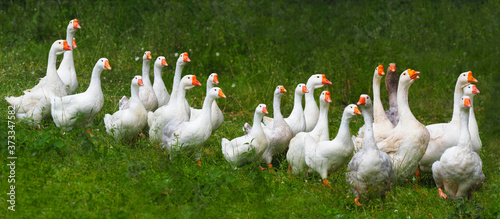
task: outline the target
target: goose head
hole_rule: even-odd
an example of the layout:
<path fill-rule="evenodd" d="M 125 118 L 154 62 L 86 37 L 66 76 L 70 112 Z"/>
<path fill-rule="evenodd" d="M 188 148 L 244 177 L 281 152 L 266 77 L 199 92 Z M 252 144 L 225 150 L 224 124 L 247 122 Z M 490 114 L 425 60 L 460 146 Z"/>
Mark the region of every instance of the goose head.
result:
<path fill-rule="evenodd" d="M 217 87 L 213 87 L 212 90 L 211 88 L 208 94 L 209 96 L 215 98 L 215 99 L 222 98 L 226 98 L 226 97 L 221 88 Z"/>
<path fill-rule="evenodd" d="M 379 66 L 375 68 L 374 74 L 374 78 L 380 79 L 381 78 L 385 75 L 384 69 L 382 68 L 384 68 L 383 65 L 379 65 Z"/>
<path fill-rule="evenodd" d="M 219 84 L 218 77 L 217 73 L 214 73 L 210 74 L 210 75 L 207 80 L 207 84 L 210 84 L 215 85 Z"/>
<path fill-rule="evenodd" d="M 400 85 L 403 84 L 408 85 L 408 86 L 412 84 L 416 79 L 420 79 L 419 78 L 420 73 L 421 72 L 410 69 L 408 69 L 401 73 L 399 81 Z"/>
<path fill-rule="evenodd" d="M 177 65 L 179 66 L 183 66 L 187 63 L 191 61 L 189 57 L 187 52 L 182 53 L 180 54 L 178 59 L 177 61 Z"/>
<path fill-rule="evenodd" d="M 185 75 L 181 80 L 180 85 L 181 85 L 186 89 L 190 89 L 196 86 L 201 86 L 201 83 L 198 81 L 196 76 L 194 75 Z"/>
<path fill-rule="evenodd" d="M 109 60 L 106 58 L 101 58 L 97 61 L 96 66 L 103 70 L 105 69 L 106 70 L 110 70 L 112 69 L 109 63 Z"/>
<path fill-rule="evenodd" d="M 72 48 L 68 43 L 66 40 L 57 40 L 52 44 L 51 48 L 55 49 L 57 55 L 59 55 L 65 52 L 66 51 L 71 51 L 72 49 Z"/>
<path fill-rule="evenodd" d="M 255 114 L 262 116 L 265 114 L 269 114 L 268 113 L 267 109 L 266 104 L 260 104 L 256 107 L 255 112 Z"/>
<path fill-rule="evenodd" d="M 357 103 L 357 105 L 365 107 L 368 107 L 372 105 L 372 102 L 369 96 L 370 95 L 364 94 L 362 94 L 362 96 L 361 94 Z"/>
<path fill-rule="evenodd" d="M 315 89 L 320 88 L 327 84 L 332 84 L 326 77 L 324 74 L 315 74 L 310 77 L 307 82 L 309 88 L 311 88 L 311 87 Z"/>
<path fill-rule="evenodd" d="M 388 74 L 391 73 L 396 73 L 396 64 L 394 63 L 390 63 L 389 66 L 388 71 L 387 69 Z"/>
<path fill-rule="evenodd" d="M 473 71 L 467 71 L 469 72 L 464 72 L 460 74 L 457 80 L 457 82 L 459 85 L 459 86 L 463 88 L 463 87 L 469 85 L 467 84 L 476 83 L 479 81 L 473 77 L 472 72 Z"/>
<path fill-rule="evenodd" d="M 152 60 L 152 56 L 150 51 L 146 51 L 143 56 L 143 61 L 148 62 L 151 60 Z"/>
<path fill-rule="evenodd" d="M 76 33 L 76 30 L 81 28 L 77 19 L 74 19 L 70 21 L 67 27 L 68 30 L 74 33 L 75 31 Z"/>
<path fill-rule="evenodd" d="M 132 80 L 132 86 L 136 87 L 143 86 L 142 76 L 138 75 L 136 75 Z"/>
<path fill-rule="evenodd" d="M 463 88 L 464 96 L 467 96 L 472 97 L 481 92 L 477 89 L 476 85 L 472 84 L 470 84 Z"/>
<path fill-rule="evenodd" d="M 320 96 L 320 103 L 328 103 L 332 102 L 331 98 L 330 93 L 329 91 L 323 91 Z"/>
<path fill-rule="evenodd" d="M 472 106 L 471 104 L 470 97 L 468 96 L 462 96 L 461 101 L 460 107 L 461 106 L 463 108 L 467 109 L 467 110 Z"/>
<path fill-rule="evenodd" d="M 274 93 L 275 96 L 281 96 L 285 93 L 287 92 L 287 91 L 284 86 L 280 85 L 278 85 L 275 90 Z"/>
<path fill-rule="evenodd" d="M 300 95 L 300 96 L 306 94 L 304 93 L 309 93 L 309 91 L 306 86 L 305 84 L 301 83 L 299 84 L 298 84 L 295 90 L 295 94 Z"/>
<path fill-rule="evenodd" d="M 350 118 L 356 115 L 360 115 L 361 113 L 358 108 L 356 104 L 349 104 L 344 110 L 344 114 L 347 115 L 348 118 Z"/>
<path fill-rule="evenodd" d="M 154 64 L 155 67 L 164 68 L 162 67 L 168 66 L 168 65 L 164 56 L 161 56 L 157 57 L 157 58 Z"/>

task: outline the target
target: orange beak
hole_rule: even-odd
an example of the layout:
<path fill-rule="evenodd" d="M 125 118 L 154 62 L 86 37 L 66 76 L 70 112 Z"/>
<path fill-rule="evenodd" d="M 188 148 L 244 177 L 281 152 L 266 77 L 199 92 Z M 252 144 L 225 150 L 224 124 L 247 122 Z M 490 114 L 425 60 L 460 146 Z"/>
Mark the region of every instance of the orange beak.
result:
<path fill-rule="evenodd" d="M 107 59 L 104 64 L 105 69 L 109 70 L 113 69 L 110 67 L 109 61 Z"/>
<path fill-rule="evenodd" d="M 187 52 L 186 51 L 183 55 L 183 61 L 186 62 L 190 62 L 191 61 L 189 57 Z"/>
<path fill-rule="evenodd" d="M 359 107 L 355 107 L 354 110 L 354 114 L 356 115 L 360 115 L 361 113 L 358 108 Z"/>
<path fill-rule="evenodd" d="M 385 75 L 383 68 L 383 65 L 379 65 L 378 68 L 378 75 L 381 76 Z"/>
<path fill-rule="evenodd" d="M 263 113 L 268 114 L 267 107 L 264 107 L 262 111 Z"/>
<path fill-rule="evenodd" d="M 197 80 L 196 76 L 193 76 L 192 79 L 192 85 L 197 86 L 201 86 L 201 83 Z"/>
<path fill-rule="evenodd" d="M 79 24 L 77 19 L 74 19 L 73 22 L 73 28 L 76 29 L 80 29 L 81 27 Z"/>
<path fill-rule="evenodd" d="M 325 94 L 325 102 L 329 102 L 328 103 L 332 102 L 330 95 L 330 93 L 328 90 Z"/>
<path fill-rule="evenodd" d="M 410 78 L 414 80 L 419 79 L 419 76 L 420 72 L 410 69 L 407 70 L 409 71 L 407 71 L 410 77 Z"/>
<path fill-rule="evenodd" d="M 469 71 L 468 78 L 468 82 L 471 83 L 476 83 L 479 81 L 472 76 L 472 71 Z"/>
<path fill-rule="evenodd" d="M 469 107 L 470 109 L 471 105 L 470 98 L 465 98 L 464 101 L 464 105 L 465 107 Z"/>
<path fill-rule="evenodd" d="M 302 92 L 305 93 L 309 93 L 309 92 L 306 86 L 303 86 L 302 88 Z"/>
<path fill-rule="evenodd" d="M 72 49 L 72 47 L 68 45 L 68 43 L 65 39 L 63 42 L 63 49 L 67 51 L 71 51 Z"/>
<path fill-rule="evenodd" d="M 215 84 L 219 84 L 218 77 L 218 75 L 214 75 L 213 79 L 213 83 Z"/>
<path fill-rule="evenodd" d="M 481 92 L 477 89 L 476 85 L 472 85 L 473 87 L 472 93 L 475 94 L 477 94 Z"/>
<path fill-rule="evenodd" d="M 358 105 L 365 105 L 366 103 L 365 97 L 360 96 L 359 100 L 357 104 Z"/>
<path fill-rule="evenodd" d="M 73 38 L 73 40 L 72 47 L 75 48 L 77 47 L 75 38 Z"/>
<path fill-rule="evenodd" d="M 223 93 L 222 89 L 219 89 L 218 96 L 222 98 L 226 98 L 225 94 Z"/>
<path fill-rule="evenodd" d="M 143 86 L 143 82 L 142 79 L 138 79 L 138 85 Z"/>
<path fill-rule="evenodd" d="M 146 55 L 147 60 L 152 60 L 152 56 L 150 52 L 149 51 Z"/>
<path fill-rule="evenodd" d="M 390 71 L 395 72 L 396 70 L 396 64 L 394 63 L 390 63 Z"/>
<path fill-rule="evenodd" d="M 161 64 L 163 66 L 168 66 L 167 61 L 166 63 L 166 59 L 162 59 Z"/>
<path fill-rule="evenodd" d="M 280 89 L 280 93 L 285 93 L 288 91 L 283 87 L 285 86 L 281 86 Z"/>
<path fill-rule="evenodd" d="M 329 80 L 328 81 L 325 75 L 322 75 L 322 84 L 325 84 L 323 85 L 328 84 L 332 84 Z"/>

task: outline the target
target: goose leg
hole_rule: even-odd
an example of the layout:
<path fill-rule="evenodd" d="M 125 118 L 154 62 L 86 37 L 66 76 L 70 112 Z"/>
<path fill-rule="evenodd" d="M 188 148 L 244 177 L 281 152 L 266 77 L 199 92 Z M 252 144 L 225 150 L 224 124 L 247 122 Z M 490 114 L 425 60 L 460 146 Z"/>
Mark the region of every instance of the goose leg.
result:
<path fill-rule="evenodd" d="M 356 197 L 354 201 L 356 205 L 360 206 L 364 206 L 359 202 L 360 197 Z"/>
<path fill-rule="evenodd" d="M 447 195 L 443 192 L 441 188 L 438 188 L 438 192 L 440 197 L 444 199 L 447 199 Z"/>

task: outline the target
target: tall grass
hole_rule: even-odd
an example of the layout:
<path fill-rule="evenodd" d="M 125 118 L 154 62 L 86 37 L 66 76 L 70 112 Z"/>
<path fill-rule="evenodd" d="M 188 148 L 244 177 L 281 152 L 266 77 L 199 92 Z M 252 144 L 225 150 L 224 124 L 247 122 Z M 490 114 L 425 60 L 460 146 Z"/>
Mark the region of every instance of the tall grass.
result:
<path fill-rule="evenodd" d="M 82 27 L 75 35 L 78 46 L 74 54 L 79 83 L 78 93 L 87 90 L 93 65 L 101 57 L 108 58 L 113 69 L 101 75 L 105 104 L 91 126 L 92 137 L 81 128 L 64 133 L 49 120 L 45 121 L 40 132 L 20 123 L 16 124 L 18 163 L 17 212 L 5 212 L 7 196 L 0 196 L 0 215 L 24 217 L 36 216 L 53 217 L 69 216 L 142 217 L 314 217 L 385 217 L 428 216 L 437 217 L 478 216 L 492 217 L 500 213 L 499 149 L 498 138 L 499 105 L 495 102 L 500 93 L 497 59 L 499 55 L 500 2 L 496 1 L 281 1 L 153 1 L 148 3 L 134 0 L 121 2 L 84 0 L 80 1 L 32 1 L 0 3 L 0 89 L 3 96 L 20 96 L 22 92 L 38 83 L 38 79 L 45 76 L 48 50 L 53 40 L 65 38 L 67 22 L 77 17 Z M 321 186 L 319 175 L 289 176 L 283 155 L 274 160 L 275 172 L 261 171 L 256 164 L 234 170 L 224 159 L 220 150 L 220 139 L 241 136 L 241 125 L 251 121 L 254 107 L 259 103 L 271 105 L 274 86 L 282 84 L 290 91 L 313 74 L 322 73 L 334 84 L 322 88 L 333 92 L 329 123 L 331 137 L 337 132 L 343 107 L 355 102 L 361 93 L 371 93 L 372 71 L 379 64 L 387 65 L 395 61 L 400 72 L 410 67 L 421 72 L 421 78 L 410 87 L 409 101 L 412 111 L 423 124 L 446 122 L 451 119 L 453 90 L 458 73 L 471 70 L 479 81 L 480 94 L 475 97 L 475 108 L 483 143 L 482 158 L 487 182 L 471 201 L 448 202 L 439 198 L 431 176 L 426 174 L 416 190 L 413 179 L 398 184 L 392 194 L 385 204 L 385 211 L 380 211 L 381 200 L 373 200 L 362 207 L 356 207 L 345 183 L 345 167 L 328 176 L 333 188 Z M 225 115 L 225 123 L 207 142 L 203 148 L 202 167 L 182 156 L 169 161 L 167 153 L 144 138 L 129 144 L 116 142 L 104 131 L 103 114 L 116 112 L 120 96 L 130 95 L 130 79 L 141 72 L 142 60 L 136 61 L 148 49 L 154 56 L 166 56 L 169 66 L 163 69 L 163 77 L 167 87 L 171 86 L 177 53 L 188 52 L 192 62 L 186 66 L 183 73 L 197 75 L 202 84 L 211 72 L 219 73 L 220 86 L 229 98 L 217 100 Z M 206 89 L 195 88 L 187 92 L 190 104 L 199 109 Z M 282 111 L 286 117 L 293 107 L 293 94 L 283 96 Z M 0 167 L 0 185 L 6 192 L 8 171 Z M 350 132 L 355 133 L 362 124 L 362 118 L 354 118 Z M 1 125 L 0 141 L 5 144 L 7 127 Z M 0 124 L 6 124 L 6 110 L 2 110 Z M 387 104 L 387 95 L 382 88 L 382 101 Z M 7 109 L 7 101 L 0 101 L 1 109 Z"/>

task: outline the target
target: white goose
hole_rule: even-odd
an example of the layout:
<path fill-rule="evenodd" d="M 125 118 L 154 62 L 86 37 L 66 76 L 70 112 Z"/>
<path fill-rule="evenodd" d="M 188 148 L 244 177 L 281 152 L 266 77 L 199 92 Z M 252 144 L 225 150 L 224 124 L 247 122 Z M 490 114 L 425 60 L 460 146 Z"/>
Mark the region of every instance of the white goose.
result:
<path fill-rule="evenodd" d="M 386 153 L 379 150 L 376 144 L 372 126 L 373 121 L 372 114 L 372 108 L 371 103 L 366 101 L 368 95 L 365 94 L 360 96 L 360 100 L 358 103 L 362 108 L 362 112 L 364 119 L 366 129 L 363 139 L 363 148 L 359 151 L 355 153 L 348 165 L 346 175 L 346 180 L 356 198 L 354 201 L 359 206 L 363 205 L 359 201 L 361 196 L 368 198 L 372 196 L 385 198 L 385 193 L 391 189 L 395 177 L 395 173 L 393 167 L 391 159 Z"/>
<path fill-rule="evenodd" d="M 230 141 L 226 138 L 222 138 L 221 142 L 222 150 L 223 155 L 228 162 L 236 166 L 242 166 L 247 163 L 258 161 L 262 158 L 262 155 L 268 146 L 268 142 L 262 128 L 261 123 L 263 115 L 268 113 L 267 109 L 265 104 L 260 104 L 256 107 L 254 116 L 252 129 L 248 133 L 243 136 L 237 137 Z"/>
<path fill-rule="evenodd" d="M 211 113 L 212 133 L 214 133 L 222 124 L 224 120 L 224 117 L 222 112 L 218 106 L 216 101 L 214 101 L 213 100 Z M 218 77 L 217 73 L 213 73 L 208 77 L 207 81 L 206 90 L 207 94 L 214 86 L 215 85 L 219 84 Z M 192 121 L 199 117 L 202 114 L 203 110 L 201 109 L 195 109 L 191 107 L 190 112 L 190 120 Z"/>
<path fill-rule="evenodd" d="M 426 126 L 429 131 L 430 135 L 430 139 L 429 144 L 425 153 L 420 162 L 419 166 L 421 171 L 428 173 L 432 171 L 432 164 L 439 159 L 446 149 L 456 145 L 458 141 L 459 137 L 460 129 L 460 102 L 463 95 L 463 88 L 472 83 L 476 83 L 477 81 L 472 75 L 471 71 L 460 74 L 457 80 L 455 87 L 454 96 L 453 115 L 451 121 L 448 123 L 442 123 L 434 124 Z"/>
<path fill-rule="evenodd" d="M 399 121 L 398 108 L 397 99 L 397 95 L 399 76 L 396 70 L 396 64 L 394 63 L 390 63 L 387 72 L 385 82 L 386 87 L 388 92 L 388 96 L 390 108 L 386 111 L 385 110 L 386 115 L 393 125 L 395 126 L 397 125 Z"/>
<path fill-rule="evenodd" d="M 469 96 L 471 104 L 469 116 L 469 130 L 471 137 L 473 151 L 479 154 L 482 147 L 482 143 L 479 134 L 478 125 L 475 116 L 473 99 L 476 94 L 480 93 L 476 86 L 472 84 L 467 86 L 463 89 L 465 96 Z"/>
<path fill-rule="evenodd" d="M 185 52 L 180 54 L 176 64 L 175 72 L 173 82 L 171 97 L 169 102 L 174 101 L 175 103 L 175 98 L 176 100 L 178 96 L 177 93 L 181 90 L 179 87 L 182 75 L 182 72 L 187 63 L 191 61 L 189 57 L 187 52 Z M 186 111 L 188 116 L 190 115 L 190 107 L 186 99 L 184 102 L 185 108 L 188 110 Z"/>
<path fill-rule="evenodd" d="M 78 86 L 78 82 L 74 64 L 73 51 L 65 52 L 62 60 L 57 71 L 59 76 L 66 86 L 68 94 L 72 94 L 77 90 Z M 74 37 L 75 32 L 82 27 L 79 24 L 77 19 L 72 19 L 69 23 L 67 27 L 66 40 L 69 43 L 73 42 L 72 47 L 73 49 L 77 47 Z"/>
<path fill-rule="evenodd" d="M 89 87 L 85 92 L 77 94 L 60 97 L 53 97 L 51 100 L 51 112 L 55 125 L 67 131 L 71 130 L 76 123 L 80 124 L 85 127 L 90 126 L 93 120 L 102 107 L 104 102 L 101 86 L 100 75 L 103 70 L 111 70 L 108 59 L 102 58 L 98 60 L 93 69 L 92 75 Z"/>
<path fill-rule="evenodd" d="M 131 86 L 131 97 L 128 102 L 128 108 L 120 110 L 116 112 L 112 115 L 108 114 L 105 115 L 104 120 L 106 131 L 109 135 L 113 136 L 117 141 L 124 140 L 128 140 L 133 137 L 139 134 L 144 127 L 146 126 L 147 122 L 147 112 L 143 104 L 139 98 L 139 87 L 143 85 L 142 76 L 135 76 L 132 81 Z"/>
<path fill-rule="evenodd" d="M 418 78 L 420 73 L 410 69 L 408 69 L 401 74 L 398 86 L 398 111 L 400 120 L 398 124 L 394 129 L 390 130 L 391 134 L 387 138 L 380 142 L 377 142 L 377 145 L 381 151 L 386 152 L 391 157 L 396 175 L 398 179 L 402 179 L 416 172 L 418 164 L 425 152 L 429 141 L 429 131 L 415 118 L 410 109 L 408 103 L 408 91 L 411 84 Z"/>
<path fill-rule="evenodd" d="M 308 132 L 301 132 L 299 133 L 291 139 L 288 151 L 286 157 L 291 169 L 293 174 L 298 174 L 303 171 L 306 167 L 305 158 L 305 149 L 306 145 L 305 140 L 307 136 L 311 136 L 316 142 L 327 141 L 329 140 L 328 125 L 328 113 L 329 103 L 331 102 L 330 93 L 329 91 L 323 91 L 320 96 L 320 109 L 318 121 L 316 125 L 312 131 Z"/>
<path fill-rule="evenodd" d="M 185 95 L 186 89 L 190 89 L 196 86 L 201 86 L 201 84 L 194 75 L 187 75 L 182 78 L 179 84 L 179 90 L 177 94 L 178 97 L 170 100 L 168 104 L 159 108 L 154 112 L 148 112 L 149 137 L 151 141 L 161 140 L 162 130 L 167 123 L 174 119 L 181 121 L 189 121 L 188 109 L 186 109 L 185 104 L 186 100 Z"/>
<path fill-rule="evenodd" d="M 348 162 L 354 151 L 354 146 L 350 136 L 349 124 L 353 116 L 361 114 L 358 108 L 355 104 L 350 104 L 344 109 L 339 129 L 336 137 L 332 140 L 317 142 L 311 136 L 307 136 L 305 143 L 307 145 L 305 148 L 305 161 L 308 167 L 320 174 L 325 184 L 329 184 L 327 178 L 329 170 L 336 170 Z"/>
<path fill-rule="evenodd" d="M 65 51 L 71 50 L 71 48 L 65 40 L 58 40 L 53 43 L 49 52 L 47 68 L 47 75 L 39 81 L 39 83 L 23 95 L 18 97 L 11 96 L 5 98 L 8 103 L 16 108 L 16 117 L 21 120 L 25 118 L 30 118 L 33 120 L 29 123 L 35 126 L 39 124 L 43 118 L 50 117 L 50 98 L 53 96 L 61 96 L 68 95 L 64 84 L 57 74 L 56 67 L 56 63 L 57 55 L 61 54 Z"/>
<path fill-rule="evenodd" d="M 177 151 L 181 150 L 189 154 L 196 153 L 194 158 L 201 167 L 200 155 L 199 149 L 212 134 L 212 125 L 211 121 L 212 109 L 212 104 L 216 98 L 224 98 L 226 97 L 220 88 L 214 86 L 212 89 L 208 90 L 203 105 L 201 114 L 195 119 L 188 122 L 184 122 L 175 119 L 170 121 L 163 129 L 163 147 L 170 151 Z"/>
<path fill-rule="evenodd" d="M 281 106 L 281 98 L 283 94 L 287 92 L 284 86 L 280 85 L 276 87 L 274 92 L 273 107 L 273 121 L 267 124 L 263 129 L 265 134 L 268 141 L 268 146 L 262 156 L 264 160 L 268 165 L 270 167 L 272 167 L 271 163 L 274 155 L 284 152 L 288 146 L 292 137 L 293 137 L 293 133 L 291 129 L 283 117 L 281 113 L 280 104 Z"/>
<path fill-rule="evenodd" d="M 306 124 L 306 127 L 305 132 L 309 132 L 310 131 L 315 127 L 318 120 L 319 114 L 319 109 L 317 103 L 315 102 L 314 95 L 314 90 L 318 88 L 320 88 L 327 84 L 331 84 L 331 83 L 326 77 L 324 74 L 316 74 L 311 76 L 308 80 L 306 85 L 310 92 L 305 94 L 305 105 L 304 112 Z"/>
<path fill-rule="evenodd" d="M 152 56 L 150 51 L 146 51 L 143 56 L 142 79 L 144 85 L 139 87 L 139 99 L 141 100 L 147 111 L 153 111 L 157 109 L 158 105 L 158 101 L 149 77 L 150 63 Z M 119 108 L 120 110 L 128 108 L 128 98 L 124 95 L 119 102 Z"/>
<path fill-rule="evenodd" d="M 156 60 L 154 64 L 154 79 L 153 88 L 158 101 L 158 107 L 164 106 L 165 105 L 169 102 L 170 98 L 170 96 L 162 78 L 162 68 L 168 65 L 164 56 L 159 56 Z"/>
<path fill-rule="evenodd" d="M 457 145 L 447 149 L 442 155 L 440 160 L 436 161 L 432 166 L 433 177 L 436 183 L 440 197 L 445 199 L 448 197 L 451 199 L 462 198 L 468 195 L 468 199 L 471 199 L 473 192 L 478 190 L 485 181 L 485 176 L 482 170 L 482 161 L 478 154 L 473 151 L 470 133 L 469 132 L 469 112 L 471 105 L 469 96 L 462 96 L 460 104 L 460 135 Z M 443 187 L 447 194 L 447 195 L 442 192 Z"/>
<path fill-rule="evenodd" d="M 302 84 L 298 84 L 295 90 L 294 103 L 293 109 L 289 116 L 290 117 L 285 118 L 285 120 L 292 130 L 293 135 L 294 137 L 297 133 L 305 131 L 306 125 L 304 115 L 304 111 L 302 105 L 302 101 L 304 94 L 309 92 L 305 84 L 301 83 Z M 263 121 L 265 125 L 273 121 L 273 118 L 268 117 L 264 116 Z"/>

